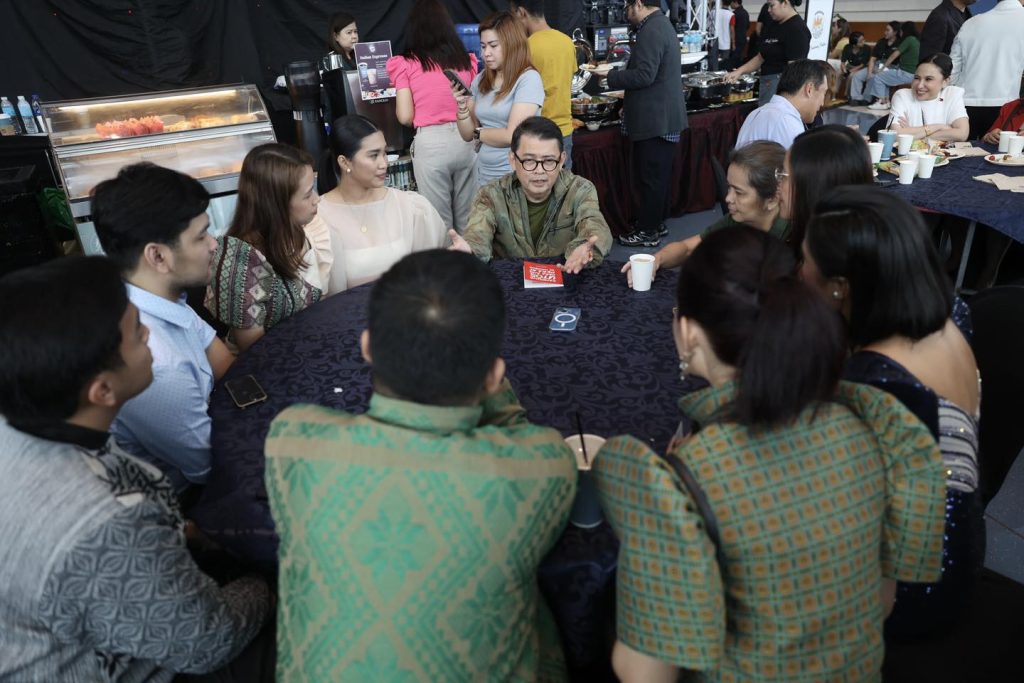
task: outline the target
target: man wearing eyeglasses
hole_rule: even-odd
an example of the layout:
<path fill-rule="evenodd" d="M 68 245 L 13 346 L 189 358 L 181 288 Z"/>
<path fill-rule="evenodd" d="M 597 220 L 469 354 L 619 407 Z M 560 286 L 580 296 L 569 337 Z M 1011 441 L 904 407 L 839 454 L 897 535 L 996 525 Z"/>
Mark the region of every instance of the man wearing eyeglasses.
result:
<path fill-rule="evenodd" d="M 454 249 L 470 252 L 485 261 L 495 258 L 564 257 L 563 271 L 578 274 L 584 267 L 598 265 L 611 249 L 612 236 L 600 209 L 596 189 L 591 182 L 563 168 L 565 156 L 561 131 L 551 120 L 538 116 L 525 119 L 513 132 L 509 157 L 513 172 L 481 188 L 471 209 L 467 227 L 462 236 L 450 230 Z"/>

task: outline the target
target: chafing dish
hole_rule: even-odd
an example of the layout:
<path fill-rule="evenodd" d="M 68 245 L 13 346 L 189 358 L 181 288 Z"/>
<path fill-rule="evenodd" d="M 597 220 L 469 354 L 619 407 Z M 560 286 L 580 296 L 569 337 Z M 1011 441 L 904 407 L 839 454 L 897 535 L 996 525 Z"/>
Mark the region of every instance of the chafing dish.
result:
<path fill-rule="evenodd" d="M 732 84 L 725 81 L 726 72 L 701 72 L 685 75 L 682 79 L 683 85 L 690 89 L 690 98 L 702 101 L 706 103 L 720 103 L 732 90 Z"/>
<path fill-rule="evenodd" d="M 579 97 L 571 99 L 571 106 L 572 116 L 585 122 L 599 121 L 612 118 L 617 112 L 622 103 L 618 98 L 599 96 Z"/>
<path fill-rule="evenodd" d="M 751 93 L 758 82 L 758 77 L 751 74 L 742 74 L 732 85 L 731 89 L 733 93 Z"/>

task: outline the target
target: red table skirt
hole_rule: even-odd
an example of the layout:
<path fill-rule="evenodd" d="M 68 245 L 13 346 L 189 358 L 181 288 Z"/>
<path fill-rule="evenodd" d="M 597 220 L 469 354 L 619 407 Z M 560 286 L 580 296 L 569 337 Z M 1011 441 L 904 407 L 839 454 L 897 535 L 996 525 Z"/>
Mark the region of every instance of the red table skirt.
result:
<path fill-rule="evenodd" d="M 717 201 L 714 176 L 710 160 L 713 155 L 726 167 L 728 154 L 733 149 L 740 128 L 747 115 L 757 106 L 752 102 L 688 115 L 689 128 L 682 134 L 672 172 L 670 214 L 674 216 L 711 209 Z M 573 137 L 573 172 L 593 182 L 597 189 L 603 213 L 614 236 L 627 233 L 635 217 L 635 206 L 640 199 L 632 181 L 631 149 L 627 138 L 623 137 L 619 125 L 614 125 L 593 132 L 583 129 L 577 130 Z"/>

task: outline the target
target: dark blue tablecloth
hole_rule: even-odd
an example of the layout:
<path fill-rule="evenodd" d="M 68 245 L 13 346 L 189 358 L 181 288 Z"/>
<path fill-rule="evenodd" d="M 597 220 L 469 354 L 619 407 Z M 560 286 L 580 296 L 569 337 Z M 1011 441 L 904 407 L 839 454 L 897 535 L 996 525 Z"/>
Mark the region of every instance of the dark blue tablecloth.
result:
<path fill-rule="evenodd" d="M 680 417 L 675 404 L 682 391 L 670 326 L 676 276 L 672 271 L 660 273 L 649 293 L 629 290 L 616 262 L 568 278 L 565 289 L 523 289 L 521 261 L 497 261 L 492 266 L 505 288 L 509 324 L 503 352 L 511 382 L 531 421 L 556 428 L 567 435 L 575 432 L 574 415 L 579 410 L 585 431 L 605 436 L 627 433 L 640 438 L 663 451 Z M 263 482 L 264 466 L 263 445 L 270 421 L 281 409 L 298 402 L 315 403 L 352 412 L 365 412 L 371 391 L 370 370 L 359 354 L 359 335 L 366 326 L 369 285 L 332 296 L 278 325 L 237 360 L 223 380 L 253 373 L 268 393 L 268 401 L 243 410 L 236 408 L 219 383 L 211 398 L 213 466 L 209 483 L 191 515 L 208 535 L 249 562 L 271 572 L 276 566 L 277 540 Z M 607 675 L 609 626 L 614 602 L 614 573 L 618 544 L 607 523 L 589 531 L 570 526 L 541 566 L 540 584 L 558 620 L 569 664 L 576 671 L 593 671 L 593 681 Z M 576 332 L 551 332 L 548 327 L 556 306 L 580 307 L 583 311 Z"/>
<path fill-rule="evenodd" d="M 1024 167 L 1009 167 L 992 164 L 981 157 L 968 157 L 953 160 L 946 166 L 934 169 L 932 179 L 917 179 L 909 186 L 896 184 L 889 188 L 919 208 L 926 209 L 975 221 L 990 226 L 1020 242 L 1024 242 L 1024 194 L 998 190 L 995 186 L 981 181 L 974 180 L 975 176 L 999 173 L 1012 177 L 1024 175 Z M 975 146 L 981 146 L 993 153 L 996 148 L 992 145 L 975 142 Z M 895 176 L 883 173 L 882 177 L 891 178 Z"/>

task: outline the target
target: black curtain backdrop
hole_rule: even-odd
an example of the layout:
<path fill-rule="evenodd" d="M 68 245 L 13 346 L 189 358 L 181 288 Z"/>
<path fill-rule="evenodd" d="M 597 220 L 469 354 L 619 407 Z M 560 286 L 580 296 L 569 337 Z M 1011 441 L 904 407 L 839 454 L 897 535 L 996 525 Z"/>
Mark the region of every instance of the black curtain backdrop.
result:
<path fill-rule="evenodd" d="M 396 53 L 401 49 L 403 25 L 414 0 L 0 0 L 0 41 L 5 55 L 0 61 L 0 94 L 8 96 L 38 94 L 45 100 L 103 96 L 241 82 L 256 83 L 266 96 L 286 63 L 297 59 L 321 57 L 326 51 L 327 19 L 335 11 L 346 11 L 357 17 L 362 40 L 391 40 Z M 506 0 L 444 0 L 455 23 L 475 23 L 496 9 L 506 9 Z M 579 13 L 580 0 L 548 0 L 547 14 L 552 25 L 570 33 Z"/>

